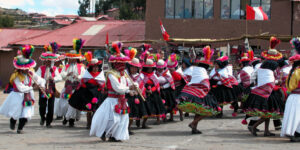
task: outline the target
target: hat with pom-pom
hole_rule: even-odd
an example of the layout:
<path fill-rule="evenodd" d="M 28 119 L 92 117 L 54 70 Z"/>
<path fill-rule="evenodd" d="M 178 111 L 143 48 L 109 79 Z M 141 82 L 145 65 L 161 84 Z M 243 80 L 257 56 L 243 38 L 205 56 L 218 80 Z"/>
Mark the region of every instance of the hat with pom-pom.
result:
<path fill-rule="evenodd" d="M 197 64 L 201 63 L 205 64 L 210 65 L 212 64 L 211 59 L 212 55 L 213 57 L 214 51 L 215 50 L 212 50 L 210 46 L 207 46 L 203 48 L 203 54 L 204 56 L 199 59 L 196 59 L 195 62 Z"/>
<path fill-rule="evenodd" d="M 19 55 L 14 58 L 13 63 L 14 67 L 17 69 L 23 70 L 27 70 L 36 66 L 36 62 L 32 59 L 31 58 L 33 54 L 34 50 L 34 46 L 30 45 L 25 45 L 21 47 L 19 52 L 21 53 Z"/>
<path fill-rule="evenodd" d="M 170 68 L 175 68 L 179 65 L 178 64 L 179 57 L 174 53 L 170 55 L 167 61 L 169 61 L 167 63 L 167 67 Z"/>
<path fill-rule="evenodd" d="M 45 45 L 44 47 L 46 52 L 42 53 L 40 57 L 41 60 L 44 61 L 59 61 L 60 59 L 58 53 L 57 55 L 58 50 L 61 46 L 58 43 L 54 42 L 50 42 L 49 45 Z"/>
<path fill-rule="evenodd" d="M 122 48 L 123 44 L 124 43 L 118 42 L 113 42 L 111 48 L 110 47 L 109 52 L 111 55 L 109 59 L 109 62 L 112 63 L 126 63 L 130 61 L 130 58 L 121 53 Z"/>
<path fill-rule="evenodd" d="M 81 53 L 81 50 L 85 42 L 85 40 L 83 40 L 80 38 L 74 38 L 73 41 L 73 50 L 72 50 L 64 55 L 66 55 L 66 58 L 71 59 L 82 59 L 83 57 Z"/>
<path fill-rule="evenodd" d="M 145 61 L 142 66 L 144 67 L 148 67 L 151 68 L 156 67 L 156 63 L 151 59 L 146 59 L 146 63 Z"/>
<path fill-rule="evenodd" d="M 263 57 L 268 60 L 274 60 L 276 61 L 282 58 L 283 57 L 282 53 L 278 52 L 275 48 L 277 44 L 278 45 L 280 42 L 280 40 L 275 37 L 271 37 L 270 40 L 270 46 L 269 50 L 265 51 L 264 51 L 261 53 L 262 57 Z"/>
<path fill-rule="evenodd" d="M 84 56 L 87 62 L 88 62 L 88 66 L 93 66 L 102 64 L 102 63 L 101 59 L 100 62 L 97 58 L 93 58 L 92 52 L 89 51 L 85 53 Z"/>
<path fill-rule="evenodd" d="M 159 59 L 156 64 L 156 68 L 166 68 L 167 66 L 167 61 L 166 63 L 163 59 Z"/>
<path fill-rule="evenodd" d="M 298 38 L 293 38 L 290 42 L 292 46 L 296 51 L 297 53 L 293 56 L 289 58 L 289 61 L 295 62 L 296 61 L 300 61 L 300 39 Z"/>
<path fill-rule="evenodd" d="M 240 58 L 240 63 L 244 62 L 248 62 L 246 61 L 250 62 L 250 60 L 248 56 L 248 53 L 243 53 L 241 59 Z"/>
<path fill-rule="evenodd" d="M 142 66 L 139 60 L 140 59 L 134 58 L 129 62 L 129 65 L 140 68 Z"/>

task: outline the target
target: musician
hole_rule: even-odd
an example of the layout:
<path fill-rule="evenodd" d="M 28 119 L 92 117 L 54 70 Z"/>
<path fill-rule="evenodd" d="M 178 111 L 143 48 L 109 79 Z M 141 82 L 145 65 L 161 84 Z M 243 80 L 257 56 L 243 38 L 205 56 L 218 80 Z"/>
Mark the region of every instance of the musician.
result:
<path fill-rule="evenodd" d="M 80 88 L 80 84 L 82 77 L 83 76 L 85 72 L 85 68 L 83 64 L 79 61 L 82 59 L 81 50 L 82 46 L 83 48 L 84 40 L 80 39 L 74 39 L 73 41 L 74 47 L 73 45 L 74 50 L 72 50 L 68 53 L 66 53 L 66 57 L 68 60 L 69 64 L 66 65 L 65 70 L 63 70 L 61 74 L 62 76 L 65 80 L 65 87 L 62 91 L 61 96 L 61 101 L 67 102 L 71 97 L 75 90 Z M 80 115 L 80 111 L 76 109 L 69 105 L 65 105 L 64 107 L 65 113 L 64 111 L 64 116 L 63 125 L 66 125 L 69 120 L 69 125 L 70 127 L 74 127 L 75 119 Z"/>
<path fill-rule="evenodd" d="M 46 120 L 46 126 L 47 128 L 51 128 L 51 124 L 53 120 L 54 111 L 54 107 L 55 95 L 54 97 L 55 91 L 55 83 L 60 81 L 63 79 L 62 78 L 59 73 L 58 68 L 53 64 L 57 61 L 59 61 L 59 56 L 55 53 L 58 51 L 59 45 L 55 42 L 53 42 L 48 45 L 43 46 L 45 47 L 46 52 L 41 54 L 40 58 L 43 62 L 43 65 L 39 67 L 38 72 L 37 70 L 37 75 L 46 80 L 46 92 L 45 94 L 40 91 L 39 92 L 39 111 L 41 119 L 40 124 L 42 127 L 45 123 Z"/>
<path fill-rule="evenodd" d="M 15 126 L 18 119 L 19 123 L 17 130 L 18 135 L 23 133 L 23 128 L 28 121 L 34 114 L 34 103 L 35 103 L 33 87 L 34 82 L 40 86 L 38 87 L 44 88 L 45 84 L 45 80 L 41 78 L 35 73 L 33 69 L 36 65 L 36 63 L 31 57 L 34 50 L 34 47 L 30 45 L 24 45 L 21 50 L 21 54 L 14 58 L 13 63 L 16 70 L 10 77 L 10 82 L 13 86 L 13 90 L 8 96 L 0 108 L 0 114 L 10 118 L 10 129 L 15 131 Z"/>
<path fill-rule="evenodd" d="M 114 53 L 110 57 L 109 62 L 112 68 L 107 72 L 106 79 L 106 86 L 108 90 L 108 96 L 97 110 L 93 118 L 90 133 L 91 136 L 95 136 L 100 137 L 105 142 L 107 137 L 111 142 L 117 142 L 123 140 L 128 140 L 129 138 L 128 123 L 129 125 L 129 114 L 130 110 L 127 104 L 127 100 L 125 97 L 126 92 L 132 95 L 137 91 L 133 91 L 134 86 L 128 86 L 127 78 L 125 74 L 125 69 L 126 63 L 130 61 L 130 58 L 120 53 L 121 48 L 122 44 L 118 42 L 112 44 L 112 48 L 109 51 Z"/>

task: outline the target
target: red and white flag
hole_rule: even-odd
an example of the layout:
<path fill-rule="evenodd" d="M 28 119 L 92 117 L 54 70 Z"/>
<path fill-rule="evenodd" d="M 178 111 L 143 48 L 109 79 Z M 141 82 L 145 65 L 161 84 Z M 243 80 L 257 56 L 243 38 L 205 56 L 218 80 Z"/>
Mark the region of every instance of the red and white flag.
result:
<path fill-rule="evenodd" d="M 268 18 L 267 14 L 263 11 L 262 7 L 252 7 L 248 5 L 247 4 L 246 15 L 247 13 L 246 18 L 248 20 L 268 20 Z"/>
<path fill-rule="evenodd" d="M 165 41 L 169 41 L 169 37 L 170 37 L 168 33 L 166 31 L 163 25 L 161 19 L 160 22 L 160 26 L 163 37 Z"/>

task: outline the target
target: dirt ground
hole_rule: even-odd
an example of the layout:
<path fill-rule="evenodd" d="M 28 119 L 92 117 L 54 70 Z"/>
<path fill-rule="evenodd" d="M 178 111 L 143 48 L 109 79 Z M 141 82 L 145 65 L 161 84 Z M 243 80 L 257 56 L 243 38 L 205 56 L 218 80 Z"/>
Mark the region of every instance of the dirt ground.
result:
<path fill-rule="evenodd" d="M 190 130 L 187 125 L 192 121 L 192 117 L 186 118 L 182 123 L 176 115 L 175 122 L 163 123 L 160 125 L 152 125 L 154 120 L 149 121 L 151 129 L 138 129 L 133 125 L 135 134 L 127 141 L 117 143 L 103 142 L 98 138 L 89 136 L 89 130 L 85 129 L 86 121 L 85 115 L 83 114 L 80 121 L 76 123 L 75 128 L 71 128 L 62 125 L 61 121 L 54 120 L 53 128 L 48 129 L 45 127 L 39 125 L 38 103 L 35 104 L 35 115 L 24 128 L 25 134 L 17 134 L 16 131 L 11 131 L 9 128 L 9 118 L 5 118 L 4 116 L 0 116 L 0 150 L 14 149 L 23 150 L 41 150 L 80 149 L 127 150 L 137 150 L 146 149 L 153 150 L 157 149 L 168 150 L 183 150 L 187 149 L 204 150 L 257 150 L 261 149 L 266 150 L 296 150 L 300 149 L 300 143 L 290 143 L 288 139 L 279 137 L 279 131 L 271 131 L 276 133 L 276 137 L 263 137 L 263 132 L 259 132 L 259 137 L 252 137 L 246 127 L 240 123 L 244 116 L 241 114 L 234 118 L 231 116 L 232 110 L 225 108 L 224 115 L 225 115 L 223 119 L 208 118 L 200 122 L 198 128 L 204 133 L 200 135 L 191 135 Z M 1 90 L 0 99 L 0 104 L 2 104 L 7 96 Z M 272 122 L 271 124 L 271 130 L 274 129 Z"/>

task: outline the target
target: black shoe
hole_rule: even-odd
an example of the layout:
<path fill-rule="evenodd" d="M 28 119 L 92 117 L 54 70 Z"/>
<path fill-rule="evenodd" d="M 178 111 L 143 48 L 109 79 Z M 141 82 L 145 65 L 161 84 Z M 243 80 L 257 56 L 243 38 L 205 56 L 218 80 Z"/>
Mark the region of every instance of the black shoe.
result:
<path fill-rule="evenodd" d="M 248 129 L 251 133 L 252 127 L 252 126 L 248 126 Z M 255 130 L 256 132 L 260 132 L 260 130 L 256 128 Z"/>
<path fill-rule="evenodd" d="M 103 141 L 106 141 L 106 132 L 104 132 L 101 137 L 102 142 Z"/>
<path fill-rule="evenodd" d="M 256 129 L 252 127 L 250 127 L 250 131 L 253 136 L 257 136 Z"/>
<path fill-rule="evenodd" d="M 56 116 L 58 117 L 54 120 L 62 120 L 63 118 L 64 117 Z"/>
<path fill-rule="evenodd" d="M 150 129 L 150 127 L 146 125 L 144 125 L 143 124 L 142 129 Z"/>
<path fill-rule="evenodd" d="M 70 119 L 69 122 L 69 127 L 72 127 L 70 128 L 74 127 L 75 119 Z"/>
<path fill-rule="evenodd" d="M 109 140 L 111 142 L 121 142 L 121 140 L 117 140 L 113 137 L 110 137 Z"/>
<path fill-rule="evenodd" d="M 216 115 L 216 118 L 222 118 L 223 117 L 223 113 L 218 113 L 220 114 Z"/>
<path fill-rule="evenodd" d="M 293 142 L 300 142 L 300 137 L 298 137 L 292 136 L 291 138 L 290 136 L 290 141 Z"/>
<path fill-rule="evenodd" d="M 140 125 L 140 120 L 136 120 L 136 125 L 139 129 Z"/>
<path fill-rule="evenodd" d="M 17 133 L 20 134 L 24 134 L 24 131 L 22 130 L 17 130 Z"/>
<path fill-rule="evenodd" d="M 62 121 L 63 126 L 64 125 L 66 125 L 68 121 L 65 119 Z"/>
<path fill-rule="evenodd" d="M 129 130 L 129 135 L 134 135 L 134 132 L 130 131 Z"/>
<path fill-rule="evenodd" d="M 192 134 L 202 134 L 202 132 L 200 130 L 194 129 L 192 130 Z"/>
<path fill-rule="evenodd" d="M 15 130 L 16 120 L 15 120 L 11 118 L 10 121 L 10 128 L 11 130 Z"/>
<path fill-rule="evenodd" d="M 185 113 L 184 117 L 185 115 L 185 117 L 189 117 L 189 113 Z"/>
<path fill-rule="evenodd" d="M 275 134 L 270 132 L 266 133 L 264 133 L 264 137 L 275 136 Z"/>
<path fill-rule="evenodd" d="M 41 119 L 40 124 L 42 126 L 44 126 L 45 122 L 45 120 Z"/>
<path fill-rule="evenodd" d="M 51 128 L 53 127 L 49 124 L 50 125 L 46 125 L 47 128 Z"/>
<path fill-rule="evenodd" d="M 280 126 L 276 127 L 275 128 L 276 131 L 281 130 L 282 127 Z"/>

